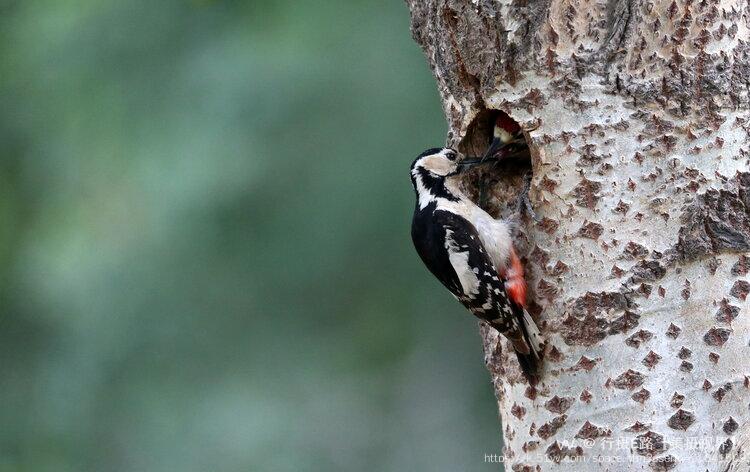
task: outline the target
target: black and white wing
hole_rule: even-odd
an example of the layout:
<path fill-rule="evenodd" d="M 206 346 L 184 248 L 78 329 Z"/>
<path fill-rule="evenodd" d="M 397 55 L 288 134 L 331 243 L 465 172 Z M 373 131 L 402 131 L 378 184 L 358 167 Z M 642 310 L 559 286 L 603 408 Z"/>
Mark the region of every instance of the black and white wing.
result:
<path fill-rule="evenodd" d="M 506 292 L 504 282 L 499 276 L 490 258 L 482 244 L 476 229 L 469 221 L 451 212 L 440 210 L 430 211 L 430 224 L 420 224 L 416 217 L 412 231 L 415 245 L 419 254 L 429 269 L 453 294 L 460 302 L 476 316 L 484 320 L 510 340 L 522 361 L 521 356 L 538 358 L 540 347 L 535 341 L 536 327 L 527 312 L 520 306 L 511 301 Z M 534 335 L 530 337 L 526 326 L 529 322 L 533 325 Z M 417 231 L 435 232 L 433 234 L 413 234 Z M 535 359 L 526 359 L 528 363 L 536 364 Z"/>

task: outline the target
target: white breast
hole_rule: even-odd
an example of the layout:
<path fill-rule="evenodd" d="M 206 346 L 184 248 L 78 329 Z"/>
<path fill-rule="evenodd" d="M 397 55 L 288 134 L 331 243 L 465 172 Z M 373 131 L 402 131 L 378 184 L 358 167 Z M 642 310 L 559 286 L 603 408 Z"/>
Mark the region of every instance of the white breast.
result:
<path fill-rule="evenodd" d="M 512 245 L 509 226 L 505 221 L 492 218 L 489 214 L 476 205 L 460 191 L 457 181 L 449 180 L 447 185 L 451 192 L 461 199 L 457 202 L 439 199 L 438 207 L 446 209 L 460 215 L 473 224 L 477 230 L 481 241 L 497 270 L 501 270 L 506 268 Z"/>
<path fill-rule="evenodd" d="M 488 214 L 479 207 L 476 207 L 470 220 L 477 230 L 481 241 L 497 269 L 505 269 L 510 254 L 511 246 L 511 241 L 510 230 L 507 223 L 501 220 L 495 220 Z"/>

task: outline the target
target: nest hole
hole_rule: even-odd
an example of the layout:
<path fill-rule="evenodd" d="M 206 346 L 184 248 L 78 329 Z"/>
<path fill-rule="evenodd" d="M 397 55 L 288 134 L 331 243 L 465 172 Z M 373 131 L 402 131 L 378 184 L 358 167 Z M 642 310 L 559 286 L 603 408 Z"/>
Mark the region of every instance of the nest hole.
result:
<path fill-rule="evenodd" d="M 507 127 L 508 123 L 517 126 L 520 131 L 515 141 L 508 146 L 513 148 L 507 157 L 501 157 L 496 163 L 479 166 L 467 173 L 463 183 L 465 191 L 477 204 L 494 217 L 523 221 L 528 217 L 520 207 L 519 198 L 528 191 L 529 182 L 533 175 L 531 152 L 527 133 L 511 115 L 502 110 L 490 109 L 482 109 L 469 126 L 466 134 L 458 145 L 458 150 L 468 158 L 481 157 L 486 153 L 495 137 L 495 127 L 500 121 Z"/>

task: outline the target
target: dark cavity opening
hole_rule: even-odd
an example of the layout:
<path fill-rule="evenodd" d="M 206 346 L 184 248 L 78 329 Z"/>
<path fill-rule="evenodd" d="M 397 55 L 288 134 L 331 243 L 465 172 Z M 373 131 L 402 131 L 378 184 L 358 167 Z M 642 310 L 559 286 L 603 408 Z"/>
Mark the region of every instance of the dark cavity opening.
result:
<path fill-rule="evenodd" d="M 467 173 L 464 183 L 465 190 L 475 202 L 493 216 L 524 221 L 530 216 L 523 206 L 522 196 L 528 197 L 529 186 L 533 175 L 531 151 L 528 142 L 528 136 L 513 117 L 503 111 L 491 109 L 482 109 L 469 126 L 466 134 L 458 145 L 458 150 L 468 158 L 484 156 L 497 137 L 496 125 L 512 136 L 510 142 L 501 144 L 498 151 L 493 154 L 499 159 L 496 163 L 480 166 Z"/>

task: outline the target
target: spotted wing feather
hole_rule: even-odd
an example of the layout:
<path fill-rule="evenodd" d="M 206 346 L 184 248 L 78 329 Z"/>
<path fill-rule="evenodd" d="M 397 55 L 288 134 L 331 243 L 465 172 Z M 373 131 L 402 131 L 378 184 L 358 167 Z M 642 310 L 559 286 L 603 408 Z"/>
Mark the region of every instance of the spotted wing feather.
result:
<path fill-rule="evenodd" d="M 467 220 L 451 212 L 436 210 L 430 213 L 432 218 L 431 224 L 421 224 L 415 219 L 412 234 L 418 252 L 429 269 L 464 306 L 476 316 L 484 320 L 510 340 L 516 351 L 522 354 L 529 354 L 531 350 L 521 325 L 524 314 L 523 308 L 514 304 L 507 295 L 504 282 L 499 276 L 480 240 L 476 228 Z M 435 231 L 441 234 L 420 234 L 420 231 Z"/>

